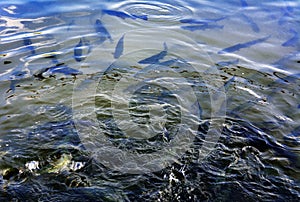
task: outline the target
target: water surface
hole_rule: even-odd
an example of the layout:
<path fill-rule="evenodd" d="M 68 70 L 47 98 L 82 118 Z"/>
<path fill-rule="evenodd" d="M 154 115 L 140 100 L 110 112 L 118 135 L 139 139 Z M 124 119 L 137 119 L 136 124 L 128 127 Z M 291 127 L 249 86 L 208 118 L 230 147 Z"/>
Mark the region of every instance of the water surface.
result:
<path fill-rule="evenodd" d="M 5 201 L 141 201 L 298 201 L 300 197 L 300 111 L 299 32 L 300 6 L 298 1 L 279 0 L 275 1 L 234 0 L 226 1 L 132 1 L 80 1 L 64 2 L 55 0 L 21 1 L 14 0 L 0 3 L 0 118 L 0 200 Z"/>

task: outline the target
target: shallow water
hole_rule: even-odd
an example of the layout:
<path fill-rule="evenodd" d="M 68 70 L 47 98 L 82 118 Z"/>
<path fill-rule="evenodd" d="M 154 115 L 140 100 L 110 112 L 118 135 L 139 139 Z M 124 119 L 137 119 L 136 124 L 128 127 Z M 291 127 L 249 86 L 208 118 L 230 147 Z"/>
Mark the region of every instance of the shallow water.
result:
<path fill-rule="evenodd" d="M 273 1 L 234 0 L 226 1 L 132 1 L 74 1 L 70 3 L 53 0 L 23 1 L 12 0 L 7 3 L 1 1 L 0 18 L 0 131 L 0 201 L 141 201 L 298 201 L 300 197 L 300 109 L 299 34 L 300 2 L 283 0 Z"/>

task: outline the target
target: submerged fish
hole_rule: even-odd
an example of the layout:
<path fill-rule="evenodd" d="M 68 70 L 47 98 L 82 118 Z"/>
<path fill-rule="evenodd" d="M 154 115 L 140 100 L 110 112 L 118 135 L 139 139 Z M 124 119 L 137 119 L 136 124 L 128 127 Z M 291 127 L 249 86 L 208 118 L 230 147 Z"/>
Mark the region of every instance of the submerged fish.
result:
<path fill-rule="evenodd" d="M 172 59 L 158 63 L 160 65 L 165 66 L 169 66 L 179 61 L 177 60 L 179 59 Z"/>
<path fill-rule="evenodd" d="M 240 0 L 242 7 L 248 7 L 248 4 L 246 0 Z"/>
<path fill-rule="evenodd" d="M 218 54 L 229 53 L 237 51 L 244 48 L 247 48 L 256 44 L 261 43 L 265 41 L 270 38 L 270 36 L 266 36 L 268 37 L 264 37 L 259 39 L 254 40 L 244 43 L 240 43 L 233 46 L 231 46 L 222 50 L 218 52 Z"/>
<path fill-rule="evenodd" d="M 278 20 L 278 25 L 284 25 L 288 23 L 293 23 L 295 20 L 295 18 L 291 13 L 284 9 L 281 9 L 283 14 Z"/>
<path fill-rule="evenodd" d="M 300 73 L 292 74 L 288 75 L 280 74 L 277 72 L 272 73 L 279 79 L 277 80 L 272 84 L 282 83 L 280 84 L 294 83 L 295 83 L 295 82 L 300 80 Z"/>
<path fill-rule="evenodd" d="M 148 19 L 147 15 L 131 15 L 121 11 L 109 10 L 108 10 L 105 9 L 101 11 L 105 14 L 107 14 L 113 16 L 114 16 L 124 19 L 128 18 L 131 19 L 136 19 L 136 18 L 144 20 L 148 20 Z"/>
<path fill-rule="evenodd" d="M 100 40 L 99 42 L 102 43 L 107 39 L 108 39 L 112 42 L 113 42 L 112 38 L 110 34 L 106 28 L 103 24 L 99 19 L 97 19 L 95 25 L 95 29 L 98 34 L 99 34 Z"/>
<path fill-rule="evenodd" d="M 142 60 L 137 63 L 142 64 L 154 64 L 159 63 L 159 60 L 163 59 L 167 54 L 167 48 L 168 50 L 166 43 L 164 43 L 164 50 L 157 54 Z"/>
<path fill-rule="evenodd" d="M 23 39 L 23 43 L 25 47 L 29 49 L 31 52 L 31 54 L 35 54 L 35 50 L 33 45 L 32 47 L 32 40 L 31 42 L 30 38 L 27 38 L 27 37 Z"/>
<path fill-rule="evenodd" d="M 123 53 L 124 45 L 124 39 L 125 33 L 119 40 L 116 46 L 114 54 L 114 58 L 116 59 L 120 57 Z"/>
<path fill-rule="evenodd" d="M 296 46 L 299 44 L 297 44 L 299 40 L 299 35 L 294 29 L 290 29 L 290 31 L 294 36 L 285 42 L 281 44 L 283 45 L 281 46 L 289 46 L 294 47 L 292 46 Z"/>
<path fill-rule="evenodd" d="M 29 73 L 28 70 L 24 70 L 23 67 L 23 65 L 19 65 L 11 72 L 7 74 L 1 75 L 0 77 L 0 81 L 11 81 L 10 86 L 10 87 L 6 92 L 8 93 L 10 91 L 14 92 L 15 90 L 16 85 L 19 81 L 20 80 L 29 77 Z"/>
<path fill-rule="evenodd" d="M 85 60 L 85 59 L 87 55 L 87 54 L 91 52 L 91 49 L 89 41 L 83 37 L 82 37 L 77 45 L 75 46 L 74 51 L 74 58 L 77 62 L 81 62 L 81 61 Z"/>
<path fill-rule="evenodd" d="M 12 91 L 13 93 L 15 92 L 15 88 L 17 85 L 18 82 L 19 84 L 19 80 L 25 78 L 28 72 L 26 71 L 19 70 L 21 71 L 17 71 L 13 72 L 10 78 L 11 81 L 9 90 L 6 92 Z"/>
<path fill-rule="evenodd" d="M 255 32 L 259 32 L 260 30 L 260 29 L 257 24 L 253 21 L 253 19 L 248 16 L 244 14 L 241 14 L 241 16 L 245 21 L 246 22 L 250 25 L 251 29 Z"/>
<path fill-rule="evenodd" d="M 237 60 L 225 61 L 221 61 L 215 64 L 218 66 L 225 67 L 223 66 L 236 65 L 239 63 L 239 59 L 235 59 Z"/>
<path fill-rule="evenodd" d="M 271 92 L 266 95 L 266 100 L 270 103 L 274 100 L 278 99 L 280 95 L 281 96 L 285 93 L 285 89 L 286 90 L 290 92 L 288 93 L 297 94 L 297 87 L 296 87 L 300 80 L 300 73 L 292 74 L 288 75 L 279 73 L 280 72 L 275 72 L 273 73 L 277 78 L 279 78 L 272 82 L 273 83 L 268 84 L 269 89 L 271 89 Z"/>
<path fill-rule="evenodd" d="M 62 63 L 60 64 L 55 65 L 57 66 L 48 67 L 50 68 L 45 68 L 39 71 L 38 73 L 34 74 L 34 76 L 39 78 L 42 79 L 46 78 L 47 77 L 55 76 L 55 74 L 56 74 L 72 75 L 73 76 L 82 74 L 82 72 L 76 69 L 72 68 L 71 68 L 67 66 Z"/>
<path fill-rule="evenodd" d="M 141 19 L 147 21 L 148 20 L 148 16 L 146 15 L 138 15 L 132 14 L 133 17 Z"/>
<path fill-rule="evenodd" d="M 214 22 L 217 22 L 222 20 L 228 17 L 225 17 L 227 16 L 223 17 L 222 17 L 214 19 L 202 19 L 198 20 L 190 18 L 187 19 L 183 19 L 179 21 L 182 23 L 195 24 L 206 24 Z"/>
<path fill-rule="evenodd" d="M 181 26 L 182 29 L 192 31 L 200 30 L 213 29 L 223 29 L 224 25 L 210 24 L 204 24 L 200 25 L 195 25 Z"/>
<path fill-rule="evenodd" d="M 235 80 L 235 76 L 233 76 L 233 77 L 229 79 L 229 80 L 224 83 L 224 87 L 225 91 L 228 91 L 228 89 L 232 82 L 233 83 Z"/>
<path fill-rule="evenodd" d="M 72 20 L 68 25 L 67 31 L 70 31 L 71 29 L 75 24 L 75 20 Z"/>
<path fill-rule="evenodd" d="M 263 99 L 256 99 L 254 100 L 249 100 L 239 105 L 233 109 L 229 112 L 226 113 L 229 115 L 229 116 L 242 119 L 240 116 L 242 113 L 246 113 L 244 111 L 251 108 L 252 107 L 256 105 L 257 105 L 257 103 L 261 100 Z M 227 102 L 230 102 L 232 98 L 231 97 L 227 99 Z"/>
<path fill-rule="evenodd" d="M 295 63 L 296 66 L 296 63 L 299 63 L 300 57 L 300 52 L 298 51 L 294 51 L 296 52 L 292 52 L 284 56 L 278 60 L 272 63 L 272 65 L 273 65 L 281 69 L 286 69 L 288 64 L 292 63 Z"/>
<path fill-rule="evenodd" d="M 15 87 L 18 82 L 18 80 L 19 80 L 25 77 L 27 73 L 27 71 L 17 71 L 13 73 L 12 76 L 13 79 L 11 79 L 10 90 L 12 90 L 12 92 L 15 92 Z"/>

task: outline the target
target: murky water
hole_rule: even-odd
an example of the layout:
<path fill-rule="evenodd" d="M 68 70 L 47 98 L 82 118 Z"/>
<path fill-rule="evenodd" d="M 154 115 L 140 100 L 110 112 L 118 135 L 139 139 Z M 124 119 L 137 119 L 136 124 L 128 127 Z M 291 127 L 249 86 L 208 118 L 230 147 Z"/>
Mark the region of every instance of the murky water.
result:
<path fill-rule="evenodd" d="M 65 2 L 53 0 L 0 2 L 0 88 L 1 92 L 0 109 L 0 201 L 212 201 L 298 201 L 300 197 L 300 73 L 299 69 L 300 53 L 299 27 L 300 11 L 300 2 L 283 0 L 273 1 L 236 0 L 225 1 L 127 1 L 79 1 Z"/>

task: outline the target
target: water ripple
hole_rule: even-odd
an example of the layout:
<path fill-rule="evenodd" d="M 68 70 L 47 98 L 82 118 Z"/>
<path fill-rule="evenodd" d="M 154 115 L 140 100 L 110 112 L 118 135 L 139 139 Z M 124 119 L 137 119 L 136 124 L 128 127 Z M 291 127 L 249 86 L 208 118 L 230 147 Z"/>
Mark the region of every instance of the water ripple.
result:
<path fill-rule="evenodd" d="M 144 1 L 123 1 L 125 2 L 121 4 L 120 3 L 118 8 L 115 9 L 117 10 L 124 11 L 133 15 L 139 16 L 143 16 L 143 15 L 147 16 L 148 20 L 149 21 L 162 24 L 173 24 L 180 19 L 184 18 L 182 17 L 190 16 L 193 12 L 191 8 L 182 5 L 178 2 L 174 1 L 169 2 L 167 1 L 162 2 L 156 1 L 151 1 L 151 3 Z"/>

